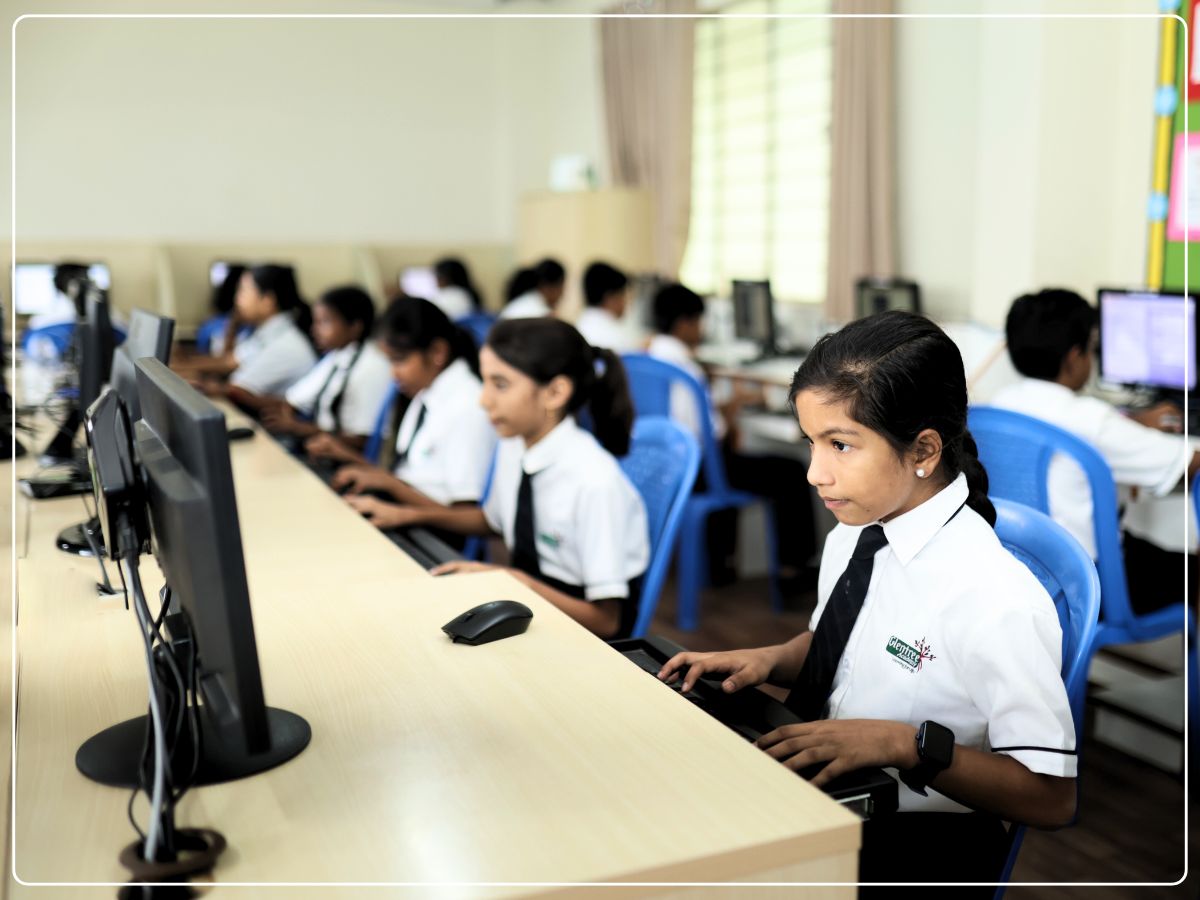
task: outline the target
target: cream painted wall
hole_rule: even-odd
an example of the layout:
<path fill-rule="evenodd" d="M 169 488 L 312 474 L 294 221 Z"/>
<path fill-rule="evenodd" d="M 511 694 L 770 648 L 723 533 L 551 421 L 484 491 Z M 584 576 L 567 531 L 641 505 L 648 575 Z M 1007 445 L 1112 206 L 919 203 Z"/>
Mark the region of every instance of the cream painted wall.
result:
<path fill-rule="evenodd" d="M 1146 220 L 1152 145 L 1152 105 L 1157 55 L 1157 23 L 1150 19 L 904 19 L 897 23 L 898 220 L 900 269 L 926 286 L 929 308 L 940 318 L 970 318 L 1000 326 L 1012 298 L 1024 291 L 1052 284 L 1072 287 L 1090 296 L 1103 284 L 1140 284 L 1144 279 Z M 979 12 L 1082 12 L 1078 4 L 1043 2 L 981 2 L 972 9 Z M 964 5 L 926 0 L 901 0 L 899 12 L 964 12 Z M 1089 3 L 1088 10 L 1156 13 L 1156 2 Z"/>

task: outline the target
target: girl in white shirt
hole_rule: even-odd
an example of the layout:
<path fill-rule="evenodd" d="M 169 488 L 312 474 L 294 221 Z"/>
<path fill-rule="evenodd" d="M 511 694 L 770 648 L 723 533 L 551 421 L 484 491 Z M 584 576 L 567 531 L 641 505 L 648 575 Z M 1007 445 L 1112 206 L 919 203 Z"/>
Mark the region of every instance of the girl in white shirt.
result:
<path fill-rule="evenodd" d="M 469 271 L 463 262 L 457 258 L 447 257 L 437 261 L 433 267 L 438 289 L 432 300 L 451 320 L 454 321 L 483 310 L 482 297 L 472 281 Z"/>
<path fill-rule="evenodd" d="M 636 350 L 634 337 L 625 327 L 622 321 L 628 304 L 628 278 L 624 273 L 607 263 L 594 262 L 586 269 L 583 280 L 585 307 L 576 321 L 576 326 L 581 334 L 592 346 L 605 348 L 621 353 Z"/>
<path fill-rule="evenodd" d="M 432 524 L 464 534 L 502 534 L 509 551 L 512 574 L 576 621 L 604 639 L 628 634 L 636 617 L 634 580 L 644 572 L 649 558 L 648 526 L 643 501 L 614 458 L 628 452 L 633 411 L 623 368 L 613 352 L 590 347 L 573 327 L 554 318 L 501 321 L 492 330 L 480 355 L 484 385 L 480 401 L 501 436 L 491 490 L 483 508 L 444 511 L 410 510 L 409 524 Z M 435 575 L 495 568 L 479 563 L 455 562 L 433 569 Z M 594 436 L 576 424 L 576 415 L 586 408 L 594 425 Z"/>
<path fill-rule="evenodd" d="M 448 509 L 463 505 L 478 507 L 496 443 L 495 432 L 478 404 L 480 389 L 477 356 L 472 338 L 428 300 L 404 297 L 393 302 L 382 318 L 380 348 L 389 361 L 404 406 L 396 432 L 385 436 L 388 453 L 378 466 L 361 459 L 337 470 L 331 484 L 348 492 L 348 502 L 381 529 L 403 526 L 406 508 Z"/>
<path fill-rule="evenodd" d="M 235 311 L 239 323 L 253 326 L 253 332 L 220 357 L 194 359 L 176 366 L 181 372 L 207 378 L 200 386 L 209 396 L 225 396 L 242 408 L 256 415 L 266 407 L 275 405 L 279 397 L 313 367 L 318 360 L 310 338 L 311 312 L 299 294 L 291 266 L 268 264 L 252 267 L 242 275 L 235 300 Z M 228 384 L 216 380 L 228 375 Z"/>
<path fill-rule="evenodd" d="M 993 530 L 995 511 L 987 497 L 987 479 L 966 426 L 967 396 L 962 359 L 955 345 L 935 324 L 911 313 L 894 311 L 863 319 L 821 339 L 795 375 L 790 393 L 800 426 L 813 451 L 807 478 L 840 522 L 825 543 L 813 629 L 777 646 L 728 652 L 678 654 L 663 667 L 660 677 L 689 689 L 702 673 L 725 673 L 724 691 L 731 692 L 764 682 L 793 687 L 787 704 L 808 722 L 783 727 L 760 738 L 757 746 L 795 771 L 824 763 L 813 784 L 865 766 L 894 767 L 901 778 L 899 813 L 866 822 L 860 864 L 861 881 L 995 881 L 1008 847 L 1001 819 L 1049 829 L 1068 824 L 1075 810 L 1076 740 L 1061 672 L 1061 630 L 1053 603 L 1034 576 L 1001 545 Z"/>
<path fill-rule="evenodd" d="M 317 346 L 325 355 L 307 374 L 293 385 L 277 405 L 263 410 L 262 421 L 272 433 L 304 438 L 324 432 L 338 436 L 355 449 L 361 449 L 374 426 L 380 406 L 392 381 L 389 361 L 370 340 L 375 314 L 373 300 L 360 287 L 349 286 L 330 289 L 313 307 L 313 336 Z"/>

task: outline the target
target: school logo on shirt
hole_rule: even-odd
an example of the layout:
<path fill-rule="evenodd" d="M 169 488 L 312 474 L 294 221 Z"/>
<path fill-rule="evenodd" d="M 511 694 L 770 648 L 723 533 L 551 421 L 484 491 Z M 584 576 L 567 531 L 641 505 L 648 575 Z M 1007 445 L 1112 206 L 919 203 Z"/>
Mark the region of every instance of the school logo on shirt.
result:
<path fill-rule="evenodd" d="M 538 532 L 538 540 L 551 549 L 557 549 L 562 543 L 562 536 L 556 533 Z"/>
<path fill-rule="evenodd" d="M 923 638 L 917 641 L 915 645 L 911 645 L 896 636 L 892 636 L 886 646 L 886 651 L 894 657 L 897 664 L 911 673 L 920 672 L 925 661 L 936 659 L 935 655 L 931 653 L 931 645 Z"/>

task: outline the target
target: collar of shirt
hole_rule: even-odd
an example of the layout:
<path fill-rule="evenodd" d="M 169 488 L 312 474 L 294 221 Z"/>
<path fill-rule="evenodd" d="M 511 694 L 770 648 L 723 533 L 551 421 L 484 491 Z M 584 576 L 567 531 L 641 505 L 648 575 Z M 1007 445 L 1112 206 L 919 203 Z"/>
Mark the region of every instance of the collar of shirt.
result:
<path fill-rule="evenodd" d="M 469 388 L 469 382 L 475 380 L 466 360 L 460 358 L 456 360 L 435 377 L 434 381 L 429 386 L 414 397 L 414 401 L 419 400 L 422 405 L 436 408 L 442 405 L 444 401 L 461 391 Z"/>
<path fill-rule="evenodd" d="M 569 453 L 573 444 L 581 431 L 573 415 L 568 414 L 563 420 L 538 442 L 524 451 L 522 458 L 522 470 L 529 474 L 536 474 Z"/>
<path fill-rule="evenodd" d="M 922 504 L 882 525 L 890 547 L 898 562 L 904 567 L 921 551 L 962 505 L 970 493 L 965 474 L 960 473 L 956 479 Z"/>
<path fill-rule="evenodd" d="M 666 334 L 657 334 L 652 338 L 649 348 L 650 354 L 676 362 L 694 362 L 694 358 L 689 348 L 680 340 L 672 335 Z"/>
<path fill-rule="evenodd" d="M 359 342 L 351 342 L 343 347 L 330 352 L 330 359 L 333 366 L 337 369 L 344 369 L 349 367 L 360 347 Z"/>
<path fill-rule="evenodd" d="M 254 336 L 265 342 L 270 340 L 294 326 L 293 318 L 289 313 L 281 312 L 275 314 L 255 330 Z"/>
<path fill-rule="evenodd" d="M 549 315 L 551 311 L 540 291 L 534 290 L 518 296 L 507 305 L 505 311 L 512 315 L 520 314 L 532 317 L 538 315 Z"/>

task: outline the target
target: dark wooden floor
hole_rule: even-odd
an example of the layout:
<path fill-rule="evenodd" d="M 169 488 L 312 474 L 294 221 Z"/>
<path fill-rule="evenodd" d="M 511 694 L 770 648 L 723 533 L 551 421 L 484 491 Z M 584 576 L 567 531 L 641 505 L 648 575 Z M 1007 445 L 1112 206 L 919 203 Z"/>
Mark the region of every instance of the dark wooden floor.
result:
<path fill-rule="evenodd" d="M 1079 823 L 1056 833 L 1028 831 L 1014 875 L 1013 883 L 1057 882 L 1064 885 L 1013 888 L 1008 896 L 1015 898 L 1046 898 L 1077 897 L 1100 898 L 1200 896 L 1200 880 L 1193 874 L 1184 885 L 1175 887 L 1132 887 L 1139 883 L 1175 881 L 1184 874 L 1184 793 L 1182 781 L 1085 737 L 1082 760 Z M 784 640 L 806 627 L 815 599 L 812 593 L 789 601 L 787 610 L 778 616 L 770 611 L 765 580 L 751 579 L 704 592 L 700 629 L 684 633 L 674 627 L 674 595 L 671 583 L 665 587 L 652 631 L 672 639 L 692 650 L 703 650 L 758 646 Z M 1121 886 L 1081 888 L 1073 885 L 1090 882 L 1120 882 Z M 1194 823 L 1200 810 L 1194 789 L 1189 815 Z M 1190 848 L 1193 860 L 1198 847 L 1193 824 Z"/>

